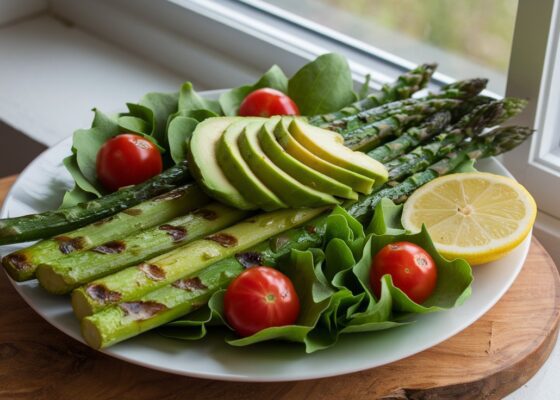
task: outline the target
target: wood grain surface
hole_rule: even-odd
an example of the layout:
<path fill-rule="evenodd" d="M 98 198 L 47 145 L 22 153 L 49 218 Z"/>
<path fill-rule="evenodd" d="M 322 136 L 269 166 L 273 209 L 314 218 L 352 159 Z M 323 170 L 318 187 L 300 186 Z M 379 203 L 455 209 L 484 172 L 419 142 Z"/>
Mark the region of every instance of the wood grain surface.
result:
<path fill-rule="evenodd" d="M 59 332 L 36 314 L 16 293 L 5 274 L 0 274 L 0 399 L 132 399 L 136 400 L 151 399 L 165 400 L 170 399 L 280 399 L 284 400 L 303 399 L 340 400 L 347 399 L 499 399 L 521 386 L 537 371 L 547 358 L 557 339 L 560 308 L 560 281 L 556 267 L 542 246 L 534 238 L 525 266 L 511 288 L 495 307 L 466 330 L 437 346 L 409 358 L 378 368 L 339 377 L 311 381 L 280 383 L 236 383 L 187 378 L 150 370 L 123 362 L 97 352 Z M 0 203 L 15 178 L 11 177 L 0 180 Z"/>

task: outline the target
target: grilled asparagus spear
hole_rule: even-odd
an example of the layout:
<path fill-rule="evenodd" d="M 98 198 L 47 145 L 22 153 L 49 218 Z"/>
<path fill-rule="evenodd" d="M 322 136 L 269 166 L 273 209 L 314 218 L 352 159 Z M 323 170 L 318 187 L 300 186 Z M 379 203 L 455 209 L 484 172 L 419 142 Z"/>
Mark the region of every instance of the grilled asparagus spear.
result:
<path fill-rule="evenodd" d="M 104 252 L 117 251 L 116 242 L 111 243 L 112 240 L 137 232 L 149 227 L 162 224 L 169 220 L 208 203 L 209 199 L 197 185 L 189 184 L 139 204 L 135 207 L 127 209 L 117 214 L 63 235 L 55 236 L 54 238 L 41 241 L 27 248 L 12 253 L 3 258 L 2 262 L 6 270 L 14 280 L 21 281 L 33 278 L 37 267 L 42 263 L 46 263 L 59 258 L 63 258 L 75 252 L 91 249 L 98 252 Z"/>

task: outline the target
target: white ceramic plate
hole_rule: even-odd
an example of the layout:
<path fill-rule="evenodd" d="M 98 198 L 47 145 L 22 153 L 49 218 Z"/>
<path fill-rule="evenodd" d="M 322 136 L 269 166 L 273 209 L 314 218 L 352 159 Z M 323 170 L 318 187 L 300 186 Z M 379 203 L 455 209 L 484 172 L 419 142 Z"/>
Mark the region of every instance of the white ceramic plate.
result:
<path fill-rule="evenodd" d="M 241 348 L 229 347 L 218 334 L 212 334 L 202 341 L 188 342 L 164 338 L 154 333 L 147 333 L 105 350 L 106 354 L 136 364 L 155 369 L 183 375 L 223 380 L 244 381 L 284 381 L 320 378 L 344 374 L 380 366 L 415 354 L 431 347 L 453 336 L 473 323 L 494 305 L 508 289 L 521 269 L 529 249 L 530 237 L 504 259 L 474 268 L 473 294 L 462 306 L 449 311 L 419 316 L 416 323 L 382 332 L 345 335 L 335 347 L 308 355 L 297 345 L 282 343 L 267 343 Z M 59 205 L 63 191 L 71 185 L 71 181 L 61 162 L 70 152 L 71 142 L 70 138 L 45 151 L 24 170 L 8 194 L 1 211 L 0 217 L 16 216 L 55 208 Z M 14 287 L 28 304 L 51 324 L 73 338 L 82 342 L 78 322 L 72 314 L 69 298 L 52 296 L 39 288 L 36 281 L 24 283 L 14 283 Z M 478 162 L 477 169 L 509 176 L 506 169 L 494 158 Z M 24 246 L 20 245 L 0 247 L 2 255 Z"/>

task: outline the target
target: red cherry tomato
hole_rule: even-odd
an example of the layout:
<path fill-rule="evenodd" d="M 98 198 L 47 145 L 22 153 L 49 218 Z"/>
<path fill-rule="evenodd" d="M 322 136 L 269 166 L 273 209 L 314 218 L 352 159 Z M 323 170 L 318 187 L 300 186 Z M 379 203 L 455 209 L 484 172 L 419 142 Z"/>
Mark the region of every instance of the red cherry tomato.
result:
<path fill-rule="evenodd" d="M 263 266 L 256 266 L 248 269 L 239 275 L 229 286 L 224 297 L 224 306 L 225 316 L 228 322 L 240 336 L 249 336 L 259 331 L 269 327 L 289 325 L 295 323 L 298 317 L 300 309 L 299 299 L 291 281 L 286 275 L 272 268 Z"/>
<path fill-rule="evenodd" d="M 160 152 L 154 144 L 148 140 L 140 136 L 132 134 L 122 134 L 112 138 L 103 144 L 97 155 L 96 165 L 97 177 L 105 188 L 111 191 L 115 191 L 121 187 L 140 183 L 162 172 L 162 160 Z"/>
<path fill-rule="evenodd" d="M 424 249 L 410 242 L 396 242 L 385 246 L 378 252 L 372 261 L 370 276 L 370 283 L 375 295 L 379 298 L 381 293 L 381 278 L 386 274 L 390 274 L 394 285 L 403 291 L 410 299 L 419 304 L 425 301 L 433 292 L 435 288 L 437 280 L 437 269 L 435 263 L 432 258 Z"/>
<path fill-rule="evenodd" d="M 277 90 L 268 88 L 262 88 L 252 92 L 244 99 L 239 108 L 238 115 L 243 116 L 269 117 L 275 115 L 300 115 L 299 110 L 297 106 L 290 97 Z"/>

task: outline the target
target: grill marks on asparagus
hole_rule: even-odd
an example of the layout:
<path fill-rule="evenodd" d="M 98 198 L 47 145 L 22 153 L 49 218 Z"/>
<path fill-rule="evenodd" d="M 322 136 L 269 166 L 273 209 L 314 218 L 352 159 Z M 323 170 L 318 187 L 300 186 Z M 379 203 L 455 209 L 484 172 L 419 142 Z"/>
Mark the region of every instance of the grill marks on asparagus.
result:
<path fill-rule="evenodd" d="M 16 253 L 12 253 L 4 257 L 3 261 L 4 265 L 8 264 L 18 271 L 28 271 L 33 269 L 34 267 L 28 260 L 28 258 L 23 254 Z"/>
<path fill-rule="evenodd" d="M 160 281 L 166 278 L 166 274 L 164 270 L 164 269 L 157 265 L 153 264 L 146 263 L 142 263 L 137 267 L 150 279 L 156 281 Z"/>
<path fill-rule="evenodd" d="M 264 260 L 262 253 L 258 252 L 251 251 L 247 252 L 239 253 L 235 254 L 235 259 L 245 268 L 261 265 L 263 264 Z"/>
<path fill-rule="evenodd" d="M 203 284 L 199 277 L 194 277 L 190 278 L 179 279 L 170 285 L 174 287 L 182 290 L 191 291 L 199 291 L 207 289 L 207 286 Z"/>
<path fill-rule="evenodd" d="M 126 244 L 124 241 L 120 240 L 113 240 L 115 241 L 110 241 L 102 245 L 98 246 L 95 247 L 91 249 L 94 252 L 102 254 L 119 254 L 125 251 L 126 249 Z"/>
<path fill-rule="evenodd" d="M 227 248 L 236 246 L 238 242 L 237 238 L 229 234 L 225 233 L 216 233 L 218 234 L 211 235 L 207 237 L 206 236 L 206 240 L 214 241 L 222 246 Z"/>
<path fill-rule="evenodd" d="M 136 301 L 132 302 L 124 302 L 119 304 L 119 308 L 124 312 L 125 317 L 129 318 L 135 321 L 141 321 L 149 319 L 155 315 L 164 311 L 167 310 L 167 306 L 161 303 L 153 301 Z"/>
<path fill-rule="evenodd" d="M 169 224 L 160 225 L 158 229 L 164 231 L 171 237 L 174 242 L 178 242 L 185 239 L 187 235 L 187 229 L 184 227 L 180 226 L 176 226 Z"/>
<path fill-rule="evenodd" d="M 58 243 L 58 248 L 60 252 L 66 255 L 71 253 L 77 251 L 84 249 L 87 244 L 85 238 L 81 236 L 76 237 L 62 236 L 58 236 L 53 239 Z"/>
<path fill-rule="evenodd" d="M 118 303 L 123 296 L 118 292 L 108 289 L 105 285 L 101 284 L 94 284 L 86 286 L 85 290 L 89 296 L 97 301 L 102 304 L 111 304 Z"/>

